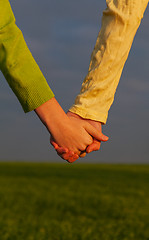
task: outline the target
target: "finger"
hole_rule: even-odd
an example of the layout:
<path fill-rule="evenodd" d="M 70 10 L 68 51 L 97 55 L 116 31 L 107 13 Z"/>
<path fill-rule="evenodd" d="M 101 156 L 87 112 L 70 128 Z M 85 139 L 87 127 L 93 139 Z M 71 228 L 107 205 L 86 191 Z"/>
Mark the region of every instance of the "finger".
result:
<path fill-rule="evenodd" d="M 76 155 L 71 158 L 68 159 L 70 160 L 66 160 L 70 163 L 72 163 L 76 161 L 79 157 L 80 156 Z"/>
<path fill-rule="evenodd" d="M 71 151 L 70 151 L 67 153 L 60 154 L 57 152 L 60 157 L 65 160 L 69 162 L 70 163 L 71 163 L 77 160 L 79 157 L 77 154 Z"/>
<path fill-rule="evenodd" d="M 56 150 L 58 155 L 65 160 L 69 160 L 68 159 L 73 157 L 74 155 L 75 154 L 70 151 L 65 153 L 61 153 Z"/>
<path fill-rule="evenodd" d="M 55 149 L 59 155 L 66 153 L 70 154 L 69 153 L 69 152 L 67 148 L 59 147 L 56 149 Z"/>
<path fill-rule="evenodd" d="M 52 139 L 54 138 L 50 138 L 50 142 L 52 146 L 53 146 L 55 150 L 59 148 L 58 144 Z"/>
<path fill-rule="evenodd" d="M 63 147 L 59 147 L 57 143 L 56 143 L 52 137 L 50 138 L 50 142 L 54 148 L 57 152 L 59 154 L 67 153 L 68 151 L 68 149 Z"/>
<path fill-rule="evenodd" d="M 76 154 L 71 155 L 73 156 L 67 155 L 65 153 L 65 156 L 63 156 L 66 161 L 70 163 L 72 163 L 78 159 L 80 157 Z"/>
<path fill-rule="evenodd" d="M 100 149 L 101 143 L 101 142 L 96 140 L 95 138 L 93 142 L 93 143 L 86 148 L 86 152 L 89 153 L 91 153 L 93 151 L 98 151 Z"/>
<path fill-rule="evenodd" d="M 90 124 L 86 122 L 85 126 L 84 127 L 88 133 L 96 139 L 100 141 L 107 141 L 109 138 L 101 132 L 99 131 L 94 127 Z"/>
<path fill-rule="evenodd" d="M 57 143 L 54 141 L 53 137 L 51 137 L 50 140 L 50 142 L 55 149 L 58 155 L 63 159 L 69 162 L 69 163 L 73 163 L 75 161 L 79 158 L 79 155 L 78 154 L 73 152 L 74 151 L 69 151 L 68 149 L 63 147 L 59 147 Z M 79 153 L 81 152 L 79 151 L 78 151 Z"/>
<path fill-rule="evenodd" d="M 79 156 L 81 158 L 85 157 L 86 156 L 86 152 L 81 152 Z"/>

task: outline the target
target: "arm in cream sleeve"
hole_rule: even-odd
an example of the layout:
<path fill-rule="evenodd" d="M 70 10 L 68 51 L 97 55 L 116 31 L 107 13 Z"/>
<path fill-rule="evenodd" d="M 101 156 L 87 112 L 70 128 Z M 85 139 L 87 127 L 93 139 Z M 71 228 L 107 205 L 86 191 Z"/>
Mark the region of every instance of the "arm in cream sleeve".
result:
<path fill-rule="evenodd" d="M 23 37 L 22 33 L 15 23 L 15 18 L 12 11 L 8 0 L 0 0 L 0 69 L 5 77 L 9 85 L 10 86 L 20 102 L 25 112 L 31 111 L 46 102 L 54 96 L 53 92 L 52 92 L 38 66 L 28 48 Z"/>
<path fill-rule="evenodd" d="M 100 30 L 93 52 L 92 52 L 90 64 L 87 76 L 85 77 L 80 93 L 76 98 L 75 103 L 69 110 L 79 115 L 84 118 L 95 120 L 101 122 L 105 124 L 108 116 L 108 112 L 112 104 L 114 99 L 114 95 L 122 73 L 123 68 L 128 56 L 134 37 L 139 26 L 145 10 L 148 4 L 148 0 L 106 0 L 107 6 L 106 10 L 103 13 L 101 30 Z"/>

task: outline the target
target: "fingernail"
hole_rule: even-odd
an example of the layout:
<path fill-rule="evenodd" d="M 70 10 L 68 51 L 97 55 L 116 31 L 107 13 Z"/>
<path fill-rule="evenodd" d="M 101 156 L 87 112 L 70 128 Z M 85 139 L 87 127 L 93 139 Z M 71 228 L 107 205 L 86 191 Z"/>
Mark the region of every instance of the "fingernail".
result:
<path fill-rule="evenodd" d="M 110 137 L 104 136 L 104 140 L 106 140 L 106 142 L 109 138 Z"/>

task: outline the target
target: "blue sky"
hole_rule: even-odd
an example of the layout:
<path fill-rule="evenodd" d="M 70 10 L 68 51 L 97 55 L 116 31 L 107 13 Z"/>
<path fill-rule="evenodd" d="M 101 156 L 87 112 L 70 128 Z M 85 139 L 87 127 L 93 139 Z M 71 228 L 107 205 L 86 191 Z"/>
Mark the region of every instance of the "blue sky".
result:
<path fill-rule="evenodd" d="M 67 111 L 73 102 L 80 89 L 83 80 L 87 72 L 91 53 L 93 49 L 101 24 L 102 12 L 106 6 L 105 1 L 89 0 L 72 1 L 68 0 L 63 0 L 52 1 L 46 0 L 42 1 L 36 0 L 17 0 L 10 1 L 16 18 L 17 25 L 21 28 L 27 44 L 61 105 Z M 110 110 L 107 125 L 102 129 L 110 138 L 109 143 L 103 144 L 99 152 L 88 155 L 88 157 L 78 162 L 100 162 L 109 163 L 113 162 L 124 163 L 149 163 L 149 131 L 148 127 L 149 119 L 149 29 L 148 25 L 149 21 L 149 8 L 146 9 L 145 15 L 134 41 L 130 54 L 125 66 L 116 94 L 114 103 Z M 23 112 L 21 106 L 2 75 L 0 73 L 0 109 L 1 113 L 0 122 L 0 159 L 14 161 L 53 161 L 57 162 L 61 161 L 52 148 L 49 143 L 49 135 L 33 112 L 26 114 Z"/>

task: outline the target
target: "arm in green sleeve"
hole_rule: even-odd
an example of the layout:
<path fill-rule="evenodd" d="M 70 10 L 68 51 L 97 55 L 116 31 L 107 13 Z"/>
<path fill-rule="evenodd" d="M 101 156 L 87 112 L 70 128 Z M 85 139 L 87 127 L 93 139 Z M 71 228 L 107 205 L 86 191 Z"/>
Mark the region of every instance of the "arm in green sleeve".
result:
<path fill-rule="evenodd" d="M 0 0 L 0 16 L 1 14 L 0 23 L 0 68 L 6 79 L 9 85 L 17 97 L 21 104 L 25 112 L 30 111 L 38 107 L 53 97 L 54 95 L 47 83 L 37 64 L 34 59 L 27 46 L 23 37 L 22 33 L 15 23 L 15 18 L 12 11 L 8 0 Z"/>

